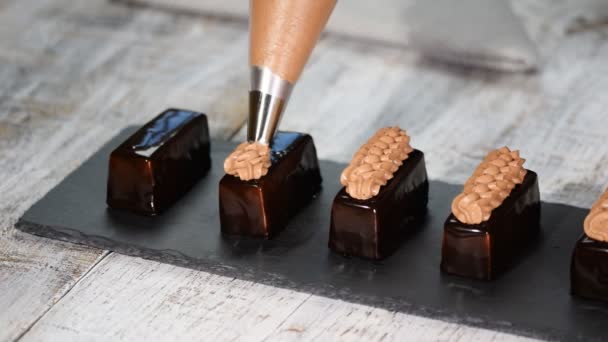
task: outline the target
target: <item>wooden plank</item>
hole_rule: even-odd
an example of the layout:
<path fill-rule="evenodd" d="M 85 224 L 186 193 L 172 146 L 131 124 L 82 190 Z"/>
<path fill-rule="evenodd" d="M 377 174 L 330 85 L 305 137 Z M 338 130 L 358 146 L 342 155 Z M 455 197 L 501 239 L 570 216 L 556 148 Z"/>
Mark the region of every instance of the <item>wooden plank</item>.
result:
<path fill-rule="evenodd" d="M 471 341 L 533 341 L 533 339 L 483 329 L 473 328 L 452 323 L 438 322 L 431 319 L 392 312 L 386 310 L 348 303 L 316 296 L 311 296 L 272 333 L 267 340 L 272 341 L 298 340 L 311 341 L 456 341 L 464 340 Z"/>
<path fill-rule="evenodd" d="M 456 341 L 460 339 L 483 341 L 528 340 L 501 333 L 446 323 L 438 325 L 434 320 L 406 315 L 273 287 L 119 255 L 114 253 L 100 263 L 93 274 L 87 276 L 40 320 L 22 341 L 41 341 L 51 337 L 55 340 L 138 340 L 143 341 L 184 340 L 235 341 L 282 341 L 296 339 L 308 341 L 342 340 L 347 341 L 428 341 L 435 340 Z"/>
<path fill-rule="evenodd" d="M 30 237 L 23 234 L 11 234 L 3 233 L 0 239 L 0 305 L 2 309 L 0 313 L 0 340 L 7 341 L 16 339 L 28 330 L 32 324 L 58 301 L 78 280 L 85 273 L 107 254 L 103 252 L 88 248 L 74 246 L 64 243 L 50 242 L 44 239 Z"/>
<path fill-rule="evenodd" d="M 230 136 L 242 125 L 246 111 L 247 72 L 231 66 L 246 58 L 246 46 L 242 28 L 218 25 L 148 12 L 140 15 L 138 11 L 101 2 L 37 1 L 5 1 L 0 8 L 0 19 L 3 23 L 0 33 L 0 171 L 0 304 L 0 340 L 11 340 L 20 336 L 76 283 L 78 279 L 107 254 L 103 251 L 34 237 L 14 230 L 13 225 L 22 213 L 124 126 L 144 122 L 168 106 L 176 106 L 209 111 L 213 136 L 220 137 Z M 234 41 L 234 46 L 226 46 L 225 41 Z M 226 54 L 209 53 L 220 49 Z"/>

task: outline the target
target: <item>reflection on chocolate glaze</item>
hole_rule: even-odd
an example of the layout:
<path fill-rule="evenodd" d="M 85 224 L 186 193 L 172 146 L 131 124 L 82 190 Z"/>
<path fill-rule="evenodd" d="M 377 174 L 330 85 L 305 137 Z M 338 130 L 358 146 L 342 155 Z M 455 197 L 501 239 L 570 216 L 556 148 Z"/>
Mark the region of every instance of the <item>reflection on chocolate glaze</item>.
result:
<path fill-rule="evenodd" d="M 310 143 L 314 148 L 314 144 L 311 137 L 303 133 L 282 131 L 277 133 L 273 139 L 271 146 L 271 161 L 274 165 L 284 158 L 292 151 L 297 147 L 295 143 L 299 139 L 305 139 L 305 137 L 310 137 Z M 316 156 L 316 149 L 315 151 L 315 158 Z"/>
<path fill-rule="evenodd" d="M 428 201 L 428 182 L 423 152 L 414 149 L 385 186 L 381 187 L 378 195 L 366 200 L 353 199 L 343 187 L 335 197 L 332 208 L 330 230 L 329 247 L 334 251 L 343 255 L 356 256 L 371 259 L 383 259 L 393 253 L 399 246 L 406 236 L 416 230 L 420 221 L 424 218 Z"/>
<path fill-rule="evenodd" d="M 169 140 L 172 136 L 178 132 L 181 127 L 189 122 L 199 114 L 197 113 L 189 111 L 171 109 L 166 111 L 150 122 L 142 132 L 138 132 L 133 136 L 132 147 L 133 151 L 137 154 L 147 157 L 151 156 L 155 151 Z"/>
<path fill-rule="evenodd" d="M 209 171 L 211 161 L 209 156 L 210 148 L 207 120 L 204 114 L 184 110 L 168 109 L 146 124 L 112 152 L 110 156 L 107 195 L 107 205 L 114 209 L 123 209 L 146 215 L 156 215 L 167 209 Z"/>
<path fill-rule="evenodd" d="M 220 182 L 219 197 L 221 229 L 224 234 L 250 236 L 270 238 L 283 230 L 291 218 L 314 197 L 321 190 L 321 179 L 315 147 L 312 138 L 307 134 L 292 132 L 277 132 L 271 144 L 271 166 L 267 174 L 259 179 L 244 181 L 232 175 L 225 175 Z"/>
<path fill-rule="evenodd" d="M 514 187 L 509 195 L 500 206 L 494 209 L 489 219 L 479 224 L 467 224 L 461 222 L 451 213 L 445 222 L 443 238 L 441 268 L 446 273 L 472 278 L 486 280 L 494 279 L 514 264 L 523 251 L 535 241 L 540 229 L 540 197 L 536 173 L 527 170 L 522 183 Z"/>

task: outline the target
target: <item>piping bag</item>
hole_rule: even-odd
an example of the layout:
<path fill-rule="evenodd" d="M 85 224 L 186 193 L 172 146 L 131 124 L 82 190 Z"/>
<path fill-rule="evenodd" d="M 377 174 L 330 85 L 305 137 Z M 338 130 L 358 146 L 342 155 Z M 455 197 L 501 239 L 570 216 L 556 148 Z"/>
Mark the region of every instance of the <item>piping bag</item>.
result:
<path fill-rule="evenodd" d="M 247 140 L 267 145 L 271 142 L 286 106 L 292 90 L 300 75 L 336 3 L 336 0 L 250 0 L 250 52 L 251 82 L 249 94 L 249 114 L 247 130 Z"/>

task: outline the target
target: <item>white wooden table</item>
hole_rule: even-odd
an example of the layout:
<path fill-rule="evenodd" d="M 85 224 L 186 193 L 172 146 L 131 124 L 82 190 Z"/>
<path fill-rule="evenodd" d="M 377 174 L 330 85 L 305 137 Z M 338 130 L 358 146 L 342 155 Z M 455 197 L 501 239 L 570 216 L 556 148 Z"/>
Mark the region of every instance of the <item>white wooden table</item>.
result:
<path fill-rule="evenodd" d="M 71 340 L 207 340 L 211 341 L 310 340 L 416 341 L 427 340 L 512 340 L 520 337 L 300 293 L 27 235 L 12 227 L 21 214 L 124 126 L 145 122 L 166 107 L 175 106 L 208 112 L 213 136 L 242 140 L 247 106 L 247 27 L 243 23 L 217 18 L 168 13 L 149 8 L 131 8 L 101 0 L 1 0 L 0 13 L 0 341 Z M 598 24 L 579 27 L 577 17 L 565 1 L 523 0 L 514 2 L 545 62 L 539 74 L 498 74 L 429 63 L 408 51 L 327 36 L 321 41 L 295 93 L 281 127 L 310 132 L 315 139 L 320 157 L 346 162 L 357 147 L 378 127 L 397 124 L 411 132 L 413 146 L 425 151 L 430 178 L 463 183 L 487 150 L 504 144 L 521 149 L 529 168 L 538 171 L 543 199 L 588 207 L 608 183 L 608 27 Z"/>

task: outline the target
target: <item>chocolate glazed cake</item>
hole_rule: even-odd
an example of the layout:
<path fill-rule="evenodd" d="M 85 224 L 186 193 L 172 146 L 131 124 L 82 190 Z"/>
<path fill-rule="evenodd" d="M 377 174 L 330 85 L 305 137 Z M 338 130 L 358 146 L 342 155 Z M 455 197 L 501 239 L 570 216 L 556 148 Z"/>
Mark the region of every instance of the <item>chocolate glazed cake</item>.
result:
<path fill-rule="evenodd" d="M 210 146 L 207 120 L 205 114 L 179 109 L 168 109 L 146 124 L 111 153 L 109 163 L 109 174 L 107 186 L 107 203 L 110 208 L 126 210 L 145 215 L 155 215 L 164 211 L 187 192 L 196 182 L 206 174 L 210 167 Z"/>
<path fill-rule="evenodd" d="M 455 198 L 452 204 L 452 212 L 445 222 L 443 238 L 441 268 L 446 273 L 483 280 L 492 280 L 513 265 L 525 248 L 535 241 L 540 229 L 540 197 L 536 173 L 523 168 L 524 160 L 519 157 L 519 152 L 503 148 L 490 152 L 465 185 L 463 192 Z"/>
<path fill-rule="evenodd" d="M 594 204 L 584 222 L 584 233 L 577 242 L 572 256 L 571 269 L 571 290 L 572 294 L 585 298 L 599 300 L 608 302 L 608 189 Z"/>
<path fill-rule="evenodd" d="M 409 143 L 410 137 L 397 127 L 380 129 L 356 154 L 350 165 L 342 172 L 341 181 L 344 186 L 335 197 L 332 207 L 329 240 L 329 248 L 340 254 L 371 259 L 383 259 L 393 253 L 399 246 L 405 237 L 417 227 L 416 223 L 425 217 L 428 198 L 428 183 L 424 159 L 424 155 L 421 151 L 412 149 Z"/>
<path fill-rule="evenodd" d="M 295 215 L 316 196 L 321 189 L 321 177 L 315 147 L 311 136 L 302 133 L 278 131 L 269 146 L 258 143 L 243 143 L 226 159 L 224 167 L 227 174 L 220 180 L 219 199 L 221 229 L 223 234 L 271 238 L 285 228 L 291 218 Z"/>

